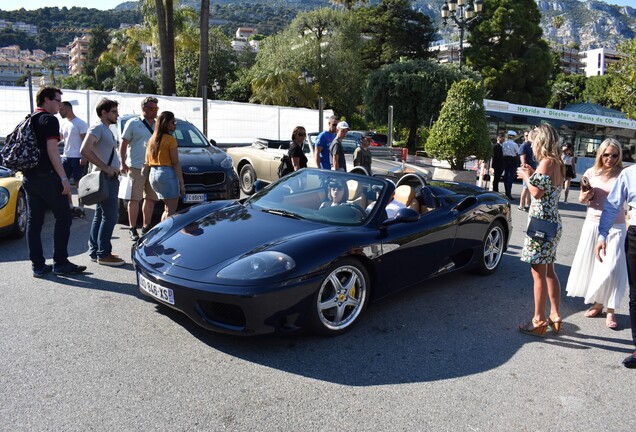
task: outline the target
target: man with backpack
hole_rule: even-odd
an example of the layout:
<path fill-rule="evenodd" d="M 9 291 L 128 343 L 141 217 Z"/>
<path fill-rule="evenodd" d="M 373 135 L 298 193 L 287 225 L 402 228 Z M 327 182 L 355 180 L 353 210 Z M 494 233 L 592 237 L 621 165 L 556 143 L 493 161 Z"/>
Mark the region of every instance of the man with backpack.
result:
<path fill-rule="evenodd" d="M 59 136 L 59 122 L 55 115 L 60 111 L 62 90 L 54 87 L 42 87 L 36 94 L 37 108 L 31 117 L 31 126 L 35 135 L 40 152 L 39 160 L 34 167 L 24 170 L 23 184 L 26 194 L 29 211 L 26 236 L 34 277 L 40 278 L 52 271 L 58 275 L 68 275 L 81 273 L 86 270 L 86 266 L 80 266 L 69 262 L 67 249 L 72 219 L 72 214 L 68 204 L 68 196 L 71 192 L 70 184 L 64 170 L 58 148 Z M 47 208 L 51 210 L 55 218 L 53 246 L 53 266 L 46 264 L 41 239 L 41 233 Z"/>

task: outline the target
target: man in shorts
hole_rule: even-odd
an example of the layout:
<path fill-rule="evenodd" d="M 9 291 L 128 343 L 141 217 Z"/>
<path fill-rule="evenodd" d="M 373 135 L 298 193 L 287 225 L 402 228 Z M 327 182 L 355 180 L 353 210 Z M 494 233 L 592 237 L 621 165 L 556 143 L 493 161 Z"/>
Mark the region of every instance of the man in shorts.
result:
<path fill-rule="evenodd" d="M 131 241 L 136 241 L 140 238 L 137 229 L 137 223 L 141 198 L 145 199 L 142 210 L 143 218 L 142 234 L 148 231 L 151 225 L 152 215 L 155 203 L 158 199 L 148 180 L 149 170 L 145 165 L 147 143 L 153 133 L 158 110 L 158 98 L 148 96 L 141 103 L 142 115 L 130 120 L 125 126 L 119 151 L 122 164 L 122 173 L 127 174 L 132 182 L 131 198 L 128 202 L 129 233 Z"/>

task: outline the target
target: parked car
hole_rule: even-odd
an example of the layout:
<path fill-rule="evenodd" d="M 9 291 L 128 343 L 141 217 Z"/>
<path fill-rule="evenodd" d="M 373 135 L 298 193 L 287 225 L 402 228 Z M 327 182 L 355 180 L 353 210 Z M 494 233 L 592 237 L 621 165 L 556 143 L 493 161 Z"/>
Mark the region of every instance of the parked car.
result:
<path fill-rule="evenodd" d="M 182 169 L 186 192 L 182 199 L 180 206 L 220 199 L 233 199 L 239 197 L 239 191 L 238 176 L 233 168 L 231 157 L 227 155 L 225 151 L 217 147 L 213 140 L 208 141 L 206 137 L 191 123 L 185 120 L 177 119 L 177 127 L 174 133 L 178 145 L 179 159 Z M 115 132 L 120 141 L 126 123 L 137 116 L 133 115 L 124 115 L 119 118 Z M 123 223 L 127 222 L 127 212 L 125 200 L 120 200 L 120 221 Z"/>
<path fill-rule="evenodd" d="M 353 130 L 349 131 L 348 135 L 355 135 L 361 138 L 366 132 L 371 132 L 371 147 L 376 147 L 387 146 L 388 142 L 388 136 L 384 134 L 380 134 L 372 131 L 361 131 Z"/>
<path fill-rule="evenodd" d="M 399 161 L 401 157 L 401 149 L 384 146 L 370 146 L 369 148 L 375 161 L 380 159 L 387 160 Z M 349 131 L 347 135 L 343 140 L 342 143 L 345 154 L 353 154 L 356 148 L 361 146 L 362 137 L 365 131 Z M 308 134 L 308 139 L 311 145 L 315 148 L 315 143 L 319 132 L 313 132 Z"/>
<path fill-rule="evenodd" d="M 191 207 L 159 224 L 141 238 L 133 250 L 133 259 L 140 292 L 162 304 L 181 311 L 202 327 L 217 332 L 238 335 L 251 335 L 274 332 L 292 333 L 305 329 L 328 335 L 342 334 L 359 321 L 369 302 L 388 297 L 405 288 L 425 286 L 421 282 L 436 276 L 465 269 L 475 269 L 484 276 L 495 272 L 507 247 L 511 231 L 510 203 L 505 197 L 468 184 L 437 181 L 428 182 L 419 174 L 405 174 L 394 183 L 386 178 L 318 169 L 302 169 L 286 176 L 245 200 L 207 203 Z M 325 204 L 330 192 L 343 191 L 343 201 L 338 205 Z M 402 207 L 388 219 L 387 207 L 395 195 Z"/>
<path fill-rule="evenodd" d="M 9 236 L 15 238 L 20 238 L 24 236 L 26 232 L 27 219 L 28 211 L 25 191 L 23 190 L 21 174 L 17 174 L 13 171 L 7 168 L 0 166 L 0 236 Z"/>
<path fill-rule="evenodd" d="M 250 146 L 234 147 L 227 148 L 227 153 L 231 156 L 235 169 L 239 176 L 240 189 L 246 194 L 251 195 L 254 191 L 254 184 L 256 180 L 260 180 L 270 183 L 278 179 L 278 175 L 277 171 L 281 161 L 282 156 L 287 154 L 290 144 L 290 140 L 273 140 L 261 138 L 256 138 Z M 302 149 L 307 155 L 309 167 L 316 167 L 312 150 L 306 141 Z"/>

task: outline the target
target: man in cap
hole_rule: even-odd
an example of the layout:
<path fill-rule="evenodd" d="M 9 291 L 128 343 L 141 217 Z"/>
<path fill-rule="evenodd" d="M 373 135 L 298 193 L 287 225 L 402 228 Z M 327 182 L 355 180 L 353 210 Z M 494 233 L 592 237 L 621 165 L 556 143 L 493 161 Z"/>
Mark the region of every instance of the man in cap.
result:
<path fill-rule="evenodd" d="M 372 155 L 369 149 L 372 139 L 372 133 L 368 131 L 363 134 L 361 141 L 360 147 L 356 148 L 354 152 L 353 157 L 354 166 L 360 166 L 366 169 L 368 174 L 371 175 L 372 173 L 371 169 L 372 159 Z"/>
<path fill-rule="evenodd" d="M 347 134 L 350 128 L 347 122 L 342 121 L 337 124 L 336 131 L 336 136 L 331 144 L 330 148 L 330 152 L 332 159 L 332 168 L 335 170 L 346 171 L 346 162 L 344 154 L 344 150 L 342 144 L 342 140 Z"/>
<path fill-rule="evenodd" d="M 519 147 L 514 140 L 518 134 L 513 130 L 507 131 L 508 139 L 503 143 L 504 169 L 505 170 L 503 178 L 505 191 L 506 196 L 510 199 L 513 199 L 511 192 L 512 184 L 517 174 L 516 172 L 519 165 Z"/>

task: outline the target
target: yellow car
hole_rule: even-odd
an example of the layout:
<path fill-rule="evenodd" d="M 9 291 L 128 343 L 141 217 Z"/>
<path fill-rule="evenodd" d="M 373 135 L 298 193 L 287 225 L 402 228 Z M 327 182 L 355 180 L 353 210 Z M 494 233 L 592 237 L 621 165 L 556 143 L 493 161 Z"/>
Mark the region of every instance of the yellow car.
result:
<path fill-rule="evenodd" d="M 24 236 L 26 232 L 27 220 L 27 205 L 26 196 L 23 188 L 21 175 L 17 177 L 14 172 L 4 167 L 0 166 L 0 236 L 9 236 L 15 238 L 19 238 Z"/>

